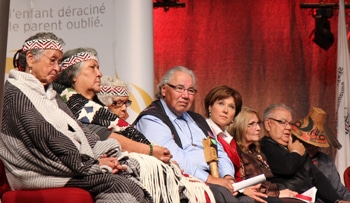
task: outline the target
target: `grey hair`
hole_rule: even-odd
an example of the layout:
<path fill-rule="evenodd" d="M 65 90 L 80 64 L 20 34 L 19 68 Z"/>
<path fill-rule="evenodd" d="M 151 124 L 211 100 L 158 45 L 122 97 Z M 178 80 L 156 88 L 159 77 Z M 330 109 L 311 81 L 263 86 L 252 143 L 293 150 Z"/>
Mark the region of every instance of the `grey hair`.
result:
<path fill-rule="evenodd" d="M 183 72 L 188 74 L 192 77 L 193 83 L 193 87 L 196 88 L 196 77 L 193 71 L 183 66 L 175 66 L 166 72 L 159 83 L 157 87 L 157 91 L 155 95 L 156 99 L 160 99 L 161 97 L 161 90 L 163 86 L 164 85 L 170 82 L 170 81 L 173 77 L 173 75 L 177 72 Z"/>
<path fill-rule="evenodd" d="M 128 87 L 127 83 L 117 78 L 113 78 L 109 76 L 104 76 L 102 77 L 101 78 L 101 86 L 106 86 L 114 88 L 117 87 L 122 87 L 126 88 L 128 92 L 130 92 Z M 103 94 L 97 93 L 97 96 L 100 102 L 104 104 L 106 106 L 110 106 L 113 102 L 113 98 L 117 96 L 115 95 L 107 94 Z"/>
<path fill-rule="evenodd" d="M 66 86 L 68 87 L 72 87 L 74 86 L 73 79 L 77 76 L 81 69 L 81 68 L 85 62 L 84 60 L 83 62 L 77 63 L 70 66 L 65 69 L 60 73 L 59 74 L 57 80 L 56 78 L 56 82 Z M 72 49 L 67 51 L 63 54 L 62 61 L 78 53 L 85 52 L 89 52 L 89 53 L 97 58 L 97 52 L 95 49 L 91 48 L 83 48 L 79 47 L 81 48 Z"/>
<path fill-rule="evenodd" d="M 24 72 L 26 71 L 27 64 L 26 57 L 26 53 L 29 51 L 33 54 L 34 58 L 37 59 L 41 57 L 43 52 L 44 52 L 44 49 L 30 49 L 32 50 L 22 51 L 22 49 L 16 52 L 15 56 L 14 55 L 14 60 L 13 64 L 15 68 L 17 68 L 21 67 Z M 48 39 L 55 40 L 64 45 L 64 43 L 63 39 L 60 38 L 55 35 L 54 33 L 50 32 L 39 32 L 25 40 L 25 42 L 33 40 L 44 39 Z M 18 56 L 16 56 L 17 55 L 18 53 Z"/>
<path fill-rule="evenodd" d="M 264 110 L 263 117 L 263 121 L 267 120 L 275 110 L 279 109 L 283 109 L 289 111 L 291 113 L 293 113 L 293 110 L 288 106 L 283 103 L 276 103 L 271 105 L 270 105 Z"/>

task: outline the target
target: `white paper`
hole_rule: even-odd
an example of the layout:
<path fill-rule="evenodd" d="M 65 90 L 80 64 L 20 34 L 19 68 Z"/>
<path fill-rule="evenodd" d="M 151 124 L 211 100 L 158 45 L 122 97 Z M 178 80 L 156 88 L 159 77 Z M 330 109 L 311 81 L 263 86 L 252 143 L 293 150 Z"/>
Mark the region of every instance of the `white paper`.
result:
<path fill-rule="evenodd" d="M 298 199 L 308 203 L 314 203 L 316 199 L 317 188 L 315 187 L 313 187 L 303 193 L 302 194 L 303 196 L 307 196 L 312 198 L 312 200 L 310 201 L 305 200 L 301 198 L 296 198 Z"/>
<path fill-rule="evenodd" d="M 245 188 L 252 185 L 255 185 L 262 182 L 266 181 L 266 178 L 264 174 L 262 174 L 257 176 L 238 182 L 232 184 L 232 185 L 235 191 L 237 191 L 241 189 Z"/>

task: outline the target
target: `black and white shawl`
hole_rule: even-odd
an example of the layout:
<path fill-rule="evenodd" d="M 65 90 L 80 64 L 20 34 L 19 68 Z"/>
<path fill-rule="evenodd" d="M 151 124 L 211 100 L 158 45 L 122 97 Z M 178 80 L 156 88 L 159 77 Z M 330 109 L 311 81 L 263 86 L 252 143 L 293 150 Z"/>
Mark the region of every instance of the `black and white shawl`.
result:
<path fill-rule="evenodd" d="M 12 189 L 33 189 L 63 187 L 78 187 L 89 191 L 95 198 L 97 203 L 122 202 L 153 202 L 152 197 L 139 181 L 139 171 L 140 167 L 137 161 L 122 153 L 119 143 L 112 138 L 101 142 L 97 135 L 84 127 L 81 123 L 76 120 L 68 107 L 50 86 L 45 90 L 42 84 L 31 74 L 11 70 L 5 85 L 3 113 L 0 142 L 0 155 L 6 167 L 6 174 Z M 121 163 L 128 166 L 128 170 L 118 174 L 106 173 L 98 164 L 97 160 L 103 154 L 118 157 Z"/>
<path fill-rule="evenodd" d="M 103 106 L 92 100 L 87 99 L 82 95 L 76 92 L 73 88 L 69 87 L 68 88 L 58 83 L 54 83 L 54 88 L 61 96 L 73 113 L 77 119 L 83 123 L 100 125 L 131 139 L 138 142 L 146 144 L 150 144 L 147 138 L 140 132 L 136 129 L 129 125 L 127 122 L 108 110 L 108 108 Z"/>

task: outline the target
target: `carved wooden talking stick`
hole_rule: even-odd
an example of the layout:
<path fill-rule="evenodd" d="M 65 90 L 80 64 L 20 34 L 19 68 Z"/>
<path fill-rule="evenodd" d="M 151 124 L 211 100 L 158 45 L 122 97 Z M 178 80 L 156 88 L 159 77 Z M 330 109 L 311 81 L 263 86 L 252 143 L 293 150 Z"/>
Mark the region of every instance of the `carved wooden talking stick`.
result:
<path fill-rule="evenodd" d="M 217 141 L 214 139 L 208 136 L 208 137 L 203 139 L 202 141 L 204 149 L 204 153 L 206 161 L 209 165 L 210 169 L 210 172 L 213 177 L 219 177 L 218 169 L 218 165 L 217 146 Z"/>

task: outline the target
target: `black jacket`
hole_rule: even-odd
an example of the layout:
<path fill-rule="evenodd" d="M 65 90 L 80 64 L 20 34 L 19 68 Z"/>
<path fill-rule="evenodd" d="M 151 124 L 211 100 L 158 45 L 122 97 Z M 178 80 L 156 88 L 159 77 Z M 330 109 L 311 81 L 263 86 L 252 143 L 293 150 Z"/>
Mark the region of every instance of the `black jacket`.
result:
<path fill-rule="evenodd" d="M 334 203 L 335 201 L 340 199 L 335 190 L 331 184 L 321 171 L 318 170 L 312 163 L 307 152 L 303 157 L 296 153 L 290 153 L 287 148 L 279 144 L 270 138 L 266 136 L 261 139 L 261 148 L 262 152 L 266 155 L 267 161 L 270 167 L 274 177 L 271 181 L 277 183 L 280 189 L 288 188 L 289 189 L 297 192 L 302 193 L 314 186 L 317 188 L 317 198 L 321 199 L 324 202 Z"/>

